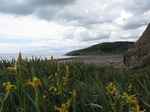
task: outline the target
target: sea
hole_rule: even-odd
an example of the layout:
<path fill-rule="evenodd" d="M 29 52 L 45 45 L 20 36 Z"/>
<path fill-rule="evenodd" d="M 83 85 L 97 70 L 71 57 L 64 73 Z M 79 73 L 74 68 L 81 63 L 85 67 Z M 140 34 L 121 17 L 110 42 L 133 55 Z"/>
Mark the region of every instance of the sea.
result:
<path fill-rule="evenodd" d="M 22 58 L 25 59 L 25 58 L 30 59 L 34 58 L 43 59 L 51 59 L 51 57 L 52 55 L 54 59 L 60 59 L 71 58 L 75 56 L 66 56 L 65 53 L 22 53 Z M 9 53 L 11 54 L 8 53 L 6 54 L 0 54 L 0 60 L 6 60 L 11 61 L 13 59 L 17 60 L 18 56 L 18 54 L 16 53 Z"/>

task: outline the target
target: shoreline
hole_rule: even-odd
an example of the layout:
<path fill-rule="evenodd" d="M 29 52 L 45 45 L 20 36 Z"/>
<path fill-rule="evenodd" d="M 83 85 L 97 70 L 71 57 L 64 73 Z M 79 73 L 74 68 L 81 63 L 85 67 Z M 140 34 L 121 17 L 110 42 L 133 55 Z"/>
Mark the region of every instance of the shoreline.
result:
<path fill-rule="evenodd" d="M 83 55 L 73 56 L 62 58 L 64 57 L 60 58 L 59 58 L 54 59 L 60 62 L 69 62 L 76 61 L 80 61 L 84 62 L 88 64 L 95 64 L 101 66 L 111 66 L 118 67 L 122 67 L 124 66 L 123 61 L 123 55 L 119 54 L 120 55 L 116 54 L 104 54 L 106 55 L 102 54 L 104 55 Z M 12 59 L 16 59 L 14 58 L 11 59 L 11 60 L 8 59 L 2 58 L 0 60 L 8 60 L 11 61 Z M 47 57 L 46 59 L 48 59 Z"/>
<path fill-rule="evenodd" d="M 123 55 L 116 55 L 110 54 L 112 55 L 82 55 L 69 58 L 56 59 L 61 62 L 64 61 L 62 62 L 73 61 L 82 61 L 86 63 L 99 65 L 101 66 L 105 66 L 112 65 L 110 66 L 120 67 L 124 66 L 123 61 Z"/>

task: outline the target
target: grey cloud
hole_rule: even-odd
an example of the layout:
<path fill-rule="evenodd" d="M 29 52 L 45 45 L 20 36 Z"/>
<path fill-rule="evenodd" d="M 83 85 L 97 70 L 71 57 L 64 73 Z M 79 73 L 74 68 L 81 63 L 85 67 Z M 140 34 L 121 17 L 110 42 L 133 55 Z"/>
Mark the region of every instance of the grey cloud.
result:
<path fill-rule="evenodd" d="M 90 41 L 94 41 L 98 40 L 105 39 L 109 38 L 110 36 L 109 32 L 97 32 L 94 34 L 90 34 L 90 31 L 83 31 L 85 32 L 81 32 L 78 34 L 79 38 L 77 38 L 81 41 L 87 41 L 85 42 Z"/>
<path fill-rule="evenodd" d="M 90 42 L 99 40 L 104 39 L 110 38 L 109 37 L 109 35 L 105 34 L 107 35 L 102 34 L 104 35 L 100 35 L 98 36 L 93 38 L 91 37 L 87 38 L 89 37 L 85 37 L 81 40 L 83 41 L 87 41 L 86 42 L 90 41 Z"/>
<path fill-rule="evenodd" d="M 109 32 L 105 33 L 104 33 L 98 29 L 101 25 L 102 27 L 104 23 L 105 23 L 109 24 L 105 26 L 107 26 L 111 25 L 117 27 L 116 29 L 110 28 L 110 33 L 117 29 L 124 30 L 131 30 L 131 31 L 147 24 L 150 22 L 149 18 L 150 18 L 149 14 L 145 15 L 143 14 L 145 13 L 149 11 L 150 11 L 150 0 L 121 0 L 123 1 L 113 0 L 108 1 L 102 0 L 87 0 L 86 2 L 81 0 L 21 0 L 24 2 L 17 2 L 17 0 L 0 0 L 1 4 L 0 5 L 0 13 L 12 13 L 18 15 L 23 15 L 32 14 L 36 16 L 40 19 L 51 20 L 63 25 L 74 27 L 73 31 L 67 31 L 66 34 L 62 35 L 65 38 L 76 38 L 80 41 L 92 41 L 109 38 L 110 36 Z M 134 16 L 127 20 L 126 20 L 124 25 L 117 26 L 117 25 L 113 23 L 113 19 L 114 20 L 119 17 L 122 10 L 124 10 L 132 14 Z M 75 33 L 78 27 L 82 27 L 87 30 L 86 32 L 82 32 L 75 37 Z M 97 31 L 96 36 L 91 35 L 89 31 L 93 29 Z M 108 27 L 103 27 L 105 28 L 100 28 L 102 30 L 108 29 L 109 31 Z M 126 37 L 122 36 L 122 37 L 127 38 L 129 37 Z M 95 4 L 93 3 L 96 2 Z M 132 37 L 134 36 L 129 36 Z"/>
<path fill-rule="evenodd" d="M 117 16 L 112 12 L 107 12 L 101 11 L 99 12 L 98 10 L 94 11 L 89 10 L 86 14 L 86 9 L 81 7 L 74 7 L 76 6 L 72 7 L 66 8 L 64 6 L 63 11 L 62 9 L 61 13 L 57 14 L 57 17 L 55 18 L 62 20 L 63 20 L 62 24 L 65 24 L 65 21 L 68 25 L 68 23 L 72 24 L 73 26 L 72 22 L 73 24 L 75 21 L 74 27 L 75 25 L 78 26 L 82 26 L 89 27 L 89 25 L 98 24 L 108 23 L 112 22 L 112 20 Z M 89 6 L 90 8 L 90 5 Z"/>
<path fill-rule="evenodd" d="M 42 19 L 49 20 L 54 19 L 57 13 L 61 10 L 60 7 L 56 6 L 48 5 L 50 6 L 45 7 L 41 7 L 35 10 L 33 14 L 37 16 L 37 17 Z"/>
<path fill-rule="evenodd" d="M 142 26 L 146 25 L 146 23 L 141 21 L 142 22 L 135 21 L 131 21 L 129 22 L 123 26 L 123 28 L 124 30 L 135 29 Z"/>
<path fill-rule="evenodd" d="M 0 0 L 0 12 L 3 13 L 10 13 L 18 15 L 23 15 L 30 14 L 34 13 L 35 10 L 38 10 L 38 8 L 50 6 L 51 4 L 51 6 L 53 5 L 57 7 L 57 6 L 61 7 L 74 2 L 76 0 L 22 0 L 22 2 L 20 1 L 21 2 L 14 0 L 16 1 L 8 0 Z M 50 11 L 49 9 L 48 11 Z"/>
<path fill-rule="evenodd" d="M 138 28 L 139 27 L 147 25 L 150 21 L 149 18 L 150 18 L 150 14 L 149 16 L 150 13 L 148 14 L 147 15 L 143 14 L 133 15 L 133 17 L 132 17 L 128 20 L 127 20 L 123 26 L 123 30 L 134 29 Z"/>
<path fill-rule="evenodd" d="M 137 13 L 141 14 L 146 11 L 150 10 L 149 3 L 150 5 L 150 1 L 148 0 L 140 1 L 142 0 L 135 0 L 129 1 L 117 2 L 117 1 L 112 4 L 104 1 L 100 1 L 97 5 L 100 6 L 95 8 L 95 7 L 91 6 L 93 5 L 91 1 L 87 1 L 87 3 L 85 3 L 79 0 L 24 0 L 23 2 L 19 2 L 10 0 L 0 0 L 1 4 L 0 5 L 0 12 L 5 13 L 10 13 L 22 15 L 32 14 L 36 16 L 41 19 L 57 21 L 61 24 L 65 25 L 79 26 L 83 26 L 90 29 L 91 28 L 90 26 L 94 24 L 96 24 L 111 23 L 114 19 L 118 17 L 118 13 L 116 13 L 116 9 L 117 10 L 124 8 L 128 11 L 133 13 L 136 17 Z M 134 24 L 128 25 L 131 23 L 129 22 L 122 28 L 125 29 L 130 29 L 138 27 L 141 23 L 140 21 L 140 24 Z M 100 5 L 106 5 L 106 7 L 102 8 L 98 7 L 103 7 Z M 97 8 L 99 8 L 99 9 L 95 10 Z"/>
<path fill-rule="evenodd" d="M 81 32 L 78 34 L 79 38 L 77 38 L 81 41 L 88 41 L 91 37 L 89 33 L 90 32 L 85 31 L 83 32 Z"/>
<path fill-rule="evenodd" d="M 75 38 L 74 33 L 74 31 L 72 30 L 67 32 L 66 31 L 63 35 L 64 40 L 65 39 L 68 39 L 73 38 L 71 39 Z"/>
<path fill-rule="evenodd" d="M 113 0 L 115 1 L 109 4 L 111 10 L 112 9 L 117 8 L 118 10 L 121 9 L 119 10 L 123 9 L 132 13 L 136 14 L 143 13 L 149 10 L 150 10 L 150 0 Z"/>
<path fill-rule="evenodd" d="M 120 28 L 122 28 L 124 30 L 135 29 L 142 26 L 147 25 L 150 21 L 150 0 L 123 0 L 119 2 L 117 1 L 112 3 L 110 6 L 111 10 L 113 8 L 118 8 L 118 10 L 123 10 L 133 15 L 132 16 L 132 17 L 125 21 L 124 25 L 120 26 Z"/>
<path fill-rule="evenodd" d="M 109 35 L 101 35 L 100 37 L 92 38 L 86 38 L 86 37 L 82 39 L 82 41 L 87 42 L 99 41 L 100 40 L 109 38 Z"/>
<path fill-rule="evenodd" d="M 29 13 L 30 9 L 31 11 L 30 7 L 26 8 L 25 7 L 24 8 L 25 4 L 21 4 L 17 2 L 10 0 L 2 0 L 4 1 L 0 0 L 1 4 L 0 5 L 0 12 L 3 13 L 9 13 L 20 14 L 24 14 Z"/>
<path fill-rule="evenodd" d="M 28 2 L 29 3 L 39 5 L 44 5 L 48 4 L 59 5 L 63 5 L 71 3 L 75 1 L 76 0 L 27 0 Z"/>
<path fill-rule="evenodd" d="M 125 9 L 136 14 L 143 13 L 149 10 L 150 10 L 150 0 L 133 0 L 129 1 L 126 1 Z"/>

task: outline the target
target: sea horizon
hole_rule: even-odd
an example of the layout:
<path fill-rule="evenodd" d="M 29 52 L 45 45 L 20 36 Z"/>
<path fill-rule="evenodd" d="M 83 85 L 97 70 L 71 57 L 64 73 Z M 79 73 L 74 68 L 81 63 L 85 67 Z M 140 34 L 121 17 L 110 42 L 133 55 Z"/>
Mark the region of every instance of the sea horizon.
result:
<path fill-rule="evenodd" d="M 52 55 L 54 59 L 57 59 L 70 58 L 74 56 L 68 56 L 64 55 L 67 53 L 65 52 L 56 52 L 44 53 L 40 52 L 42 53 L 20 53 L 22 54 L 22 58 L 25 59 L 26 58 L 31 59 L 31 58 L 46 59 L 50 59 L 51 57 Z M 18 53 L 3 53 L 5 54 L 0 53 L 0 60 L 9 60 L 9 61 L 13 59 L 15 59 L 15 61 L 18 57 Z"/>

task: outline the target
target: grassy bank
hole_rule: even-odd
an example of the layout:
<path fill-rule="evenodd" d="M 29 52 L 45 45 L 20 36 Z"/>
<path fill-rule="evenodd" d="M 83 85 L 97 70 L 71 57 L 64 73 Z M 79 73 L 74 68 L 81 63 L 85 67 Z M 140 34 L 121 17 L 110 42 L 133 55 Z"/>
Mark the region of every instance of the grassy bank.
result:
<path fill-rule="evenodd" d="M 123 68 L 115 68 L 112 66 L 106 66 L 88 65 L 82 62 L 60 62 L 53 60 L 52 56 L 50 60 L 36 59 L 30 59 L 32 60 L 25 59 L 21 59 L 21 54 L 18 55 L 18 60 L 6 61 L 7 60 L 0 61 L 0 112 L 63 112 L 129 112 L 150 112 L 150 67 L 148 67 L 143 70 L 139 70 L 133 71 Z"/>

